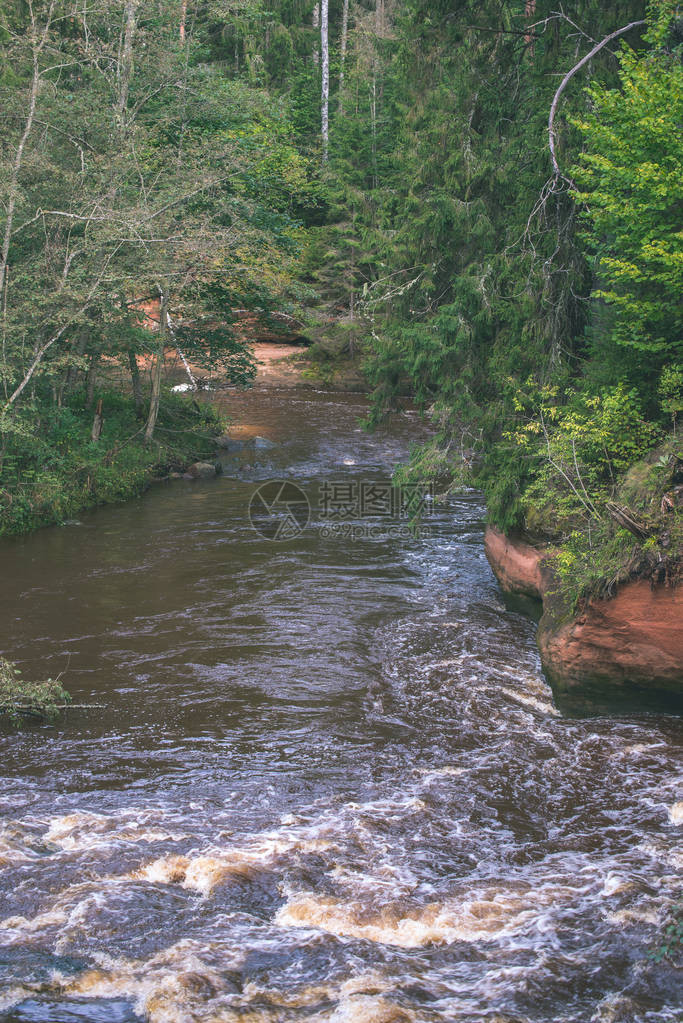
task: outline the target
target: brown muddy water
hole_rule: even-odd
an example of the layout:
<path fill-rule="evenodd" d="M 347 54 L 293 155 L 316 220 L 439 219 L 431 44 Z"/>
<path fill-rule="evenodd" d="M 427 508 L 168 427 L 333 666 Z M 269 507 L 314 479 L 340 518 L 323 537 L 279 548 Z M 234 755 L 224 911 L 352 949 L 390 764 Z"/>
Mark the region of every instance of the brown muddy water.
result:
<path fill-rule="evenodd" d="M 76 702 L 96 706 L 70 710 L 57 724 L 0 735 L 0 1020 L 13 1021 L 312 1023 L 680 1021 L 681 971 L 649 958 L 678 889 L 683 804 L 676 792 L 682 724 L 668 715 L 563 717 L 540 673 L 531 622 L 506 610 L 484 557 L 481 497 L 467 492 L 428 517 L 429 535 L 408 536 L 391 520 L 350 518 L 356 538 L 326 529 L 316 499 L 323 482 L 384 481 L 422 428 L 413 414 L 402 414 L 374 437 L 360 432 L 361 397 L 259 389 L 228 401 L 243 436 L 256 433 L 277 443 L 254 468 L 246 456 L 226 457 L 226 474 L 212 481 L 158 486 L 139 500 L 0 546 L 2 652 L 19 660 L 27 676 L 63 673 Z M 315 504 L 311 523 L 299 537 L 275 543 L 256 534 L 246 513 L 256 483 L 275 476 L 297 482 Z"/>

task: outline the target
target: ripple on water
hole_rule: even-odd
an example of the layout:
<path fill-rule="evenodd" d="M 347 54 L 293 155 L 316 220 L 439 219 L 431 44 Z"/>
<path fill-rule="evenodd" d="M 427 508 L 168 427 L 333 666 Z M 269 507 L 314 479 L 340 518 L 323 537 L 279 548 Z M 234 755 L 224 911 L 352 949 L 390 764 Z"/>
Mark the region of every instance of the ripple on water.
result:
<path fill-rule="evenodd" d="M 669 1023 L 679 1019 L 680 972 L 650 958 L 679 889 L 682 804 L 679 786 L 680 724 L 667 716 L 571 719 L 560 715 L 540 671 L 532 623 L 504 609 L 481 548 L 483 510 L 477 493 L 465 493 L 429 518 L 430 534 L 410 539 L 323 540 L 315 530 L 281 547 L 259 540 L 245 518 L 252 483 L 235 477 L 150 493 L 139 504 L 99 511 L 77 531 L 48 530 L 3 551 L 6 585 L 0 608 L 10 622 L 20 591 L 25 614 L 16 625 L 18 657 L 56 674 L 69 650 L 69 681 L 79 701 L 98 705 L 56 725 L 2 738 L 5 769 L 0 837 L 0 1019 L 183 1023 Z M 384 478 L 420 427 L 405 416 L 379 437 L 355 432 L 363 400 L 261 393 L 230 399 L 245 428 L 283 443 L 252 478 L 286 471 L 314 490 L 320 479 Z M 54 587 L 43 579 L 45 564 L 54 565 Z"/>

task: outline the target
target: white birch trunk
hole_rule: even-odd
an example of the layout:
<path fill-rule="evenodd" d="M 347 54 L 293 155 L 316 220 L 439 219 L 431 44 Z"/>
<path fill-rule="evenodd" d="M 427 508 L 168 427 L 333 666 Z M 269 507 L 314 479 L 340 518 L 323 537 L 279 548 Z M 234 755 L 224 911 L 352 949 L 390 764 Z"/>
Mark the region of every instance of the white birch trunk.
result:
<path fill-rule="evenodd" d="M 179 348 L 173 322 L 170 314 L 167 310 L 166 316 L 169 333 L 175 345 L 176 350 L 182 361 L 191 384 L 192 388 L 194 391 L 198 390 L 198 386 L 197 381 L 193 374 L 189 363 L 183 351 Z"/>
<path fill-rule="evenodd" d="M 9 256 L 9 246 L 12 236 L 12 229 L 14 222 L 14 213 L 18 191 L 18 181 L 25 148 L 30 135 L 36 113 L 36 104 L 38 100 L 38 90 L 40 86 L 40 71 L 38 61 L 40 49 L 34 42 L 33 63 L 33 76 L 31 80 L 31 90 L 29 94 L 29 112 L 14 157 L 14 161 L 7 191 L 7 210 L 5 224 L 5 231 L 2 241 L 2 249 L 0 253 L 0 296 L 5 291 L 5 273 Z"/>
<path fill-rule="evenodd" d="M 319 3 L 316 3 L 313 10 L 312 17 L 312 25 L 315 33 L 314 37 L 313 52 L 313 62 L 315 66 L 318 66 L 320 57 L 319 52 L 317 36 L 320 25 L 320 7 Z"/>
<path fill-rule="evenodd" d="M 321 0 L 321 36 L 322 70 L 321 111 L 322 143 L 322 159 L 324 164 L 328 162 L 329 139 L 329 40 L 328 36 L 329 18 L 329 0 Z"/>

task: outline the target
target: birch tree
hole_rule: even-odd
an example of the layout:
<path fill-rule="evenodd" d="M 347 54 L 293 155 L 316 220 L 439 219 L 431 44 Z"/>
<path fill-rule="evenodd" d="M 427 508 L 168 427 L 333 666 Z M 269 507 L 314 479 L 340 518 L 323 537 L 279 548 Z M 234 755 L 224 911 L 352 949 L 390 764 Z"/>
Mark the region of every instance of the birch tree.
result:
<path fill-rule="evenodd" d="M 322 163 L 327 164 L 329 153 L 329 0 L 321 0 L 321 16 L 320 20 L 321 34 L 322 72 L 321 103 Z"/>
<path fill-rule="evenodd" d="M 313 53 L 312 55 L 314 67 L 318 67 L 320 60 L 320 52 L 318 42 L 318 35 L 320 27 L 320 3 L 316 2 L 313 9 L 312 16 L 312 26 L 314 31 L 313 40 Z"/>

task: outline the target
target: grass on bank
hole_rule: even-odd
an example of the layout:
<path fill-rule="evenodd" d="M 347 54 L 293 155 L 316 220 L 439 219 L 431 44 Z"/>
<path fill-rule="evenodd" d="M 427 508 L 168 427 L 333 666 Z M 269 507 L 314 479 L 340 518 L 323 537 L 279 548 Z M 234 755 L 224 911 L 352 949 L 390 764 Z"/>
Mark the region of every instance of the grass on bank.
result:
<path fill-rule="evenodd" d="M 222 418 L 215 408 L 192 397 L 170 393 L 163 395 L 154 441 L 147 447 L 143 442 L 144 422 L 137 418 L 133 399 L 112 388 L 102 393 L 104 423 L 100 439 L 94 443 L 91 439 L 93 411 L 84 409 L 84 392 L 75 392 L 61 408 L 38 406 L 24 417 L 5 424 L 0 449 L 0 536 L 21 534 L 42 526 L 61 523 L 94 506 L 122 501 L 140 495 L 153 477 L 186 468 L 193 461 L 212 457 L 215 451 L 213 440 L 225 427 Z"/>

